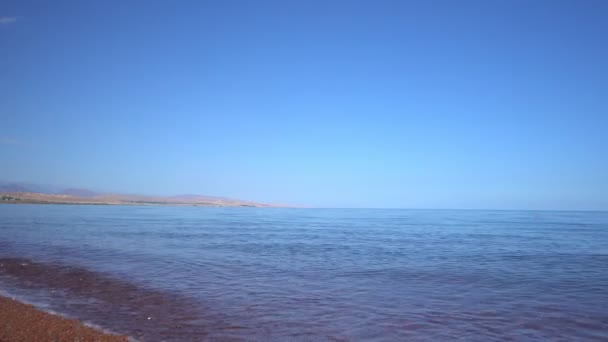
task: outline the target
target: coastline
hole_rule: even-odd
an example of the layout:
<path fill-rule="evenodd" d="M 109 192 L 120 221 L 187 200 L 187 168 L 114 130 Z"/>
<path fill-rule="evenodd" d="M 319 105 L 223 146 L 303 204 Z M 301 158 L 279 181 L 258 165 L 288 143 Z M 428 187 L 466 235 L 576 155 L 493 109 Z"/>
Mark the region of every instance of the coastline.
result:
<path fill-rule="evenodd" d="M 161 196 L 134 195 L 124 194 L 101 194 L 93 196 L 78 196 L 59 194 L 53 194 L 29 192 L 6 192 L 0 191 L 0 204 L 50 204 L 73 205 L 123 205 L 146 206 L 186 206 L 209 207 L 247 207 L 266 208 L 289 207 L 287 206 L 224 198 L 194 195 L 172 196 L 165 197 Z"/>
<path fill-rule="evenodd" d="M 0 341 L 92 341 L 115 342 L 124 342 L 129 341 L 128 337 L 106 333 L 90 327 L 75 319 L 69 319 L 40 310 L 32 305 L 23 303 L 11 298 L 0 296 Z"/>

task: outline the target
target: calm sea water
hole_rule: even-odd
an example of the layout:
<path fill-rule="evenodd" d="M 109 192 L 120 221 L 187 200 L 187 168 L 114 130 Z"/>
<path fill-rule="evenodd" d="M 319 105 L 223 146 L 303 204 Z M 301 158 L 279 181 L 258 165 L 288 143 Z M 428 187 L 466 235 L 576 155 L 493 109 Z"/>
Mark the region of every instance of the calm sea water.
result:
<path fill-rule="evenodd" d="M 125 333 L 146 341 L 169 340 L 388 340 L 451 340 L 484 341 L 499 340 L 608 341 L 608 212 L 393 210 L 282 209 L 108 206 L 0 205 L 0 288 L 3 293 L 119 333 Z"/>

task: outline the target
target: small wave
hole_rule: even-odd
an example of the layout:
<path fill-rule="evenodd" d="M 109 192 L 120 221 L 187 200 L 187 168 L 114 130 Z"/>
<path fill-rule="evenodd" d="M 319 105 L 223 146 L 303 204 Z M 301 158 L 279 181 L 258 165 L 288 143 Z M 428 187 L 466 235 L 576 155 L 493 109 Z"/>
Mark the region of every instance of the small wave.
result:
<path fill-rule="evenodd" d="M 213 327 L 213 322 L 217 319 L 208 315 L 194 304 L 191 299 L 168 293 L 146 288 L 96 272 L 91 271 L 83 268 L 60 264 L 46 264 L 22 258 L 0 258 L 0 274 L 10 277 L 19 287 L 34 290 L 44 289 L 48 295 L 42 300 L 27 300 L 23 297 L 16 298 L 14 294 L 5 291 L 6 295 L 42 308 L 46 311 L 70 318 L 77 317 L 93 327 L 131 336 L 148 341 L 169 339 L 175 334 L 203 337 L 208 334 L 208 329 Z M 53 305 L 49 308 L 49 303 L 54 301 Z M 200 324 L 201 320 L 207 324 Z"/>

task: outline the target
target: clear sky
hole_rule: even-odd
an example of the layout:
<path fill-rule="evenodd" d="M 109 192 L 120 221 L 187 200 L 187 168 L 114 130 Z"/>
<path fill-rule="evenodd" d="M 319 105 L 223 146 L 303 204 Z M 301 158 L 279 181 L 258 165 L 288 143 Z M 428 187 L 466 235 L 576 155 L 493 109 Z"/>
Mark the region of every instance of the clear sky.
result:
<path fill-rule="evenodd" d="M 194 193 L 313 206 L 348 207 L 579 209 L 608 210 L 608 1 L 371 1 L 38 1 L 0 1 L 0 180 L 22 181 L 144 194 L 171 194 Z"/>

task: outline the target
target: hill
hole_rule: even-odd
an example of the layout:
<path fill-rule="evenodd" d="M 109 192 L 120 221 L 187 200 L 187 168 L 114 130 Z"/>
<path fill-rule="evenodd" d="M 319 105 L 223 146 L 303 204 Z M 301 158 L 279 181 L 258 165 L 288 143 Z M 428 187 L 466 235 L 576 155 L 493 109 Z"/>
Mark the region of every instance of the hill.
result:
<path fill-rule="evenodd" d="M 229 198 L 199 195 L 194 194 L 170 196 L 154 196 L 133 194 L 113 193 L 100 193 L 86 189 L 74 188 L 60 189 L 48 186 L 30 186 L 25 183 L 0 183 L 0 203 L 10 203 L 21 204 L 25 203 L 48 204 L 86 204 L 109 205 L 179 205 L 202 206 L 239 207 L 279 207 L 275 205 L 268 204 Z M 45 191 L 36 191 L 41 189 Z"/>

